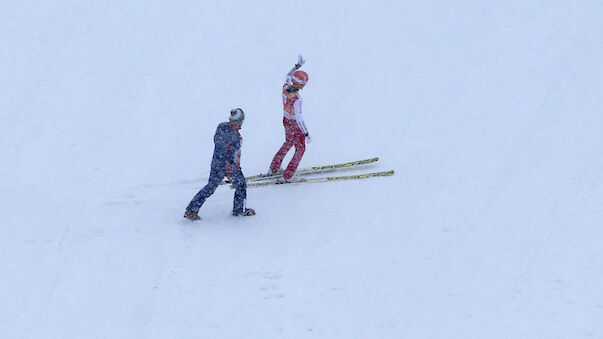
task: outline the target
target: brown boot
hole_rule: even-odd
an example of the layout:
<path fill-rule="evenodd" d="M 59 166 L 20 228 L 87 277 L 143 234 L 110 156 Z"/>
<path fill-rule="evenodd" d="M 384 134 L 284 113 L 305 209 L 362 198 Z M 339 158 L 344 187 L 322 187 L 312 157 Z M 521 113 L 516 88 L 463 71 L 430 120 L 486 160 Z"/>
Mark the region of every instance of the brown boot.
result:
<path fill-rule="evenodd" d="M 198 212 L 193 211 L 188 209 L 187 208 L 184 215 L 184 219 L 185 218 L 192 221 L 200 220 L 201 219 L 198 215 Z"/>

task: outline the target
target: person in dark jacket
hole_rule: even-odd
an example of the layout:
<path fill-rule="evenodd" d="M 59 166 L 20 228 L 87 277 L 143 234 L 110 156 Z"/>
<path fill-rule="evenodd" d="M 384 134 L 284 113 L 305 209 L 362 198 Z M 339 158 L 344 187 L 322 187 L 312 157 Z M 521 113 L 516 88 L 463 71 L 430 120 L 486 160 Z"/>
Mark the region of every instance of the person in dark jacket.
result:
<path fill-rule="evenodd" d="M 211 196 L 222 181 L 224 177 L 230 178 L 235 189 L 232 214 L 235 216 L 250 216 L 255 215 L 255 211 L 250 208 L 246 208 L 246 181 L 240 166 L 240 152 L 242 139 L 239 133 L 244 119 L 244 113 L 242 109 L 236 108 L 231 111 L 229 121 L 220 123 L 217 128 L 214 137 L 214 142 L 215 146 L 211 165 L 211 169 L 208 184 L 197 193 L 187 207 L 185 212 L 184 217 L 190 220 L 199 220 L 198 211 L 208 197 Z"/>

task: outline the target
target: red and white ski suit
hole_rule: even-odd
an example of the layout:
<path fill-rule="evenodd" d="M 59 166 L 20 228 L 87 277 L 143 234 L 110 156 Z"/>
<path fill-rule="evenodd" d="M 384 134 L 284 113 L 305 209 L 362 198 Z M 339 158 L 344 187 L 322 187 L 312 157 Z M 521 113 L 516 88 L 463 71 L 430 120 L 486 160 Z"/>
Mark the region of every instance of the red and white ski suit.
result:
<path fill-rule="evenodd" d="M 295 173 L 305 151 L 305 139 L 308 135 L 308 131 L 303 120 L 302 109 L 303 100 L 298 92 L 289 93 L 287 90 L 291 84 L 291 72 L 287 75 L 287 80 L 283 87 L 282 95 L 284 110 L 283 124 L 285 131 L 285 141 L 271 162 L 270 169 L 275 174 L 280 167 L 286 155 L 292 147 L 296 148 L 293 156 L 282 176 L 286 179 L 290 179 Z"/>

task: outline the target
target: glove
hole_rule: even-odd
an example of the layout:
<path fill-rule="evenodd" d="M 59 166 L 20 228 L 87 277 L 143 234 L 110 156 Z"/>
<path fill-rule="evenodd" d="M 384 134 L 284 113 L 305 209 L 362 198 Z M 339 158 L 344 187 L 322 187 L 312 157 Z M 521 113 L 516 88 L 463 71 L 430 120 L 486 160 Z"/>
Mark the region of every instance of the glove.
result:
<path fill-rule="evenodd" d="M 311 139 L 312 140 L 309 134 L 306 134 L 306 138 L 304 139 L 306 139 L 306 143 L 309 143 L 307 144 L 311 143 Z"/>
<path fill-rule="evenodd" d="M 233 180 L 233 174 L 231 170 L 231 165 L 229 164 L 227 164 L 226 167 L 227 172 L 226 175 L 228 181 L 232 182 Z"/>
<path fill-rule="evenodd" d="M 295 65 L 296 70 L 297 69 L 301 68 L 301 67 L 305 62 L 305 61 L 302 55 L 300 54 L 298 57 L 298 61 Z"/>

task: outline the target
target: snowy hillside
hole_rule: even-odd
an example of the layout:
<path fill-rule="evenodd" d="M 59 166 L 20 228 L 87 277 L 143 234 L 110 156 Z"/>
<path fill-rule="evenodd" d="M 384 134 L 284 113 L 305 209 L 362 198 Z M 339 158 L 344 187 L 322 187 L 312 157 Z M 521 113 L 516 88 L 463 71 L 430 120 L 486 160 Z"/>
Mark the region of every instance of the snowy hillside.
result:
<path fill-rule="evenodd" d="M 603 326 L 603 4 L 599 1 L 313 1 L 290 3 L 279 1 L 131 1 L 110 2 L 4 1 L 0 13 L 0 147 L 2 151 L 0 170 L 0 334 L 9 338 L 602 338 Z M 212 134 L 234 106 L 244 108 L 242 164 L 245 175 L 264 173 L 283 140 L 281 84 L 300 52 L 304 54 L 310 79 L 303 91 L 305 119 L 313 139 L 302 161 L 302 167 L 380 156 L 379 162 L 344 174 L 395 169 L 395 176 L 355 181 L 249 188 L 247 204 L 259 213 L 249 218 L 230 217 L 233 190 L 221 186 L 200 210 L 201 222 L 185 222 L 181 216 L 190 199 L 206 183 L 213 149 Z"/>

